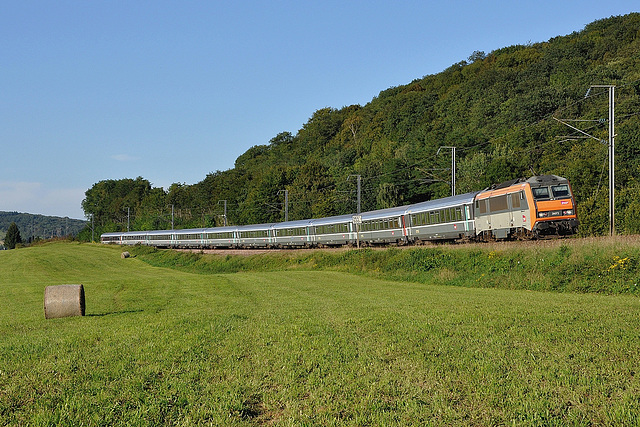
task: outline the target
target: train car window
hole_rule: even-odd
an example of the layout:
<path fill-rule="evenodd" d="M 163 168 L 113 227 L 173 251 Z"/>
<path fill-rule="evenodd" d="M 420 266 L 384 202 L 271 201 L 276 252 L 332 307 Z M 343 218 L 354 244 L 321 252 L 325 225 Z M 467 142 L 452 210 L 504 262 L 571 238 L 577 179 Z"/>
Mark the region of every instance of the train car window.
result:
<path fill-rule="evenodd" d="M 221 232 L 217 233 L 207 233 L 206 236 L 207 239 L 229 239 L 233 238 L 233 233 L 231 232 Z"/>
<path fill-rule="evenodd" d="M 515 193 L 510 195 L 513 209 L 520 209 L 521 204 L 520 201 L 520 195 L 519 193 Z"/>
<path fill-rule="evenodd" d="M 526 198 L 524 190 L 523 189 L 520 193 L 521 209 L 528 209 L 528 202 Z"/>
<path fill-rule="evenodd" d="M 257 231 L 241 232 L 241 238 L 264 238 L 268 237 L 268 230 L 255 230 Z"/>
<path fill-rule="evenodd" d="M 180 240 L 195 240 L 200 238 L 200 235 L 198 234 L 178 234 L 177 237 Z"/>
<path fill-rule="evenodd" d="M 489 199 L 489 204 L 490 212 L 496 212 L 508 210 L 507 197 L 507 195 L 503 195 L 501 196 L 493 197 Z"/>
<path fill-rule="evenodd" d="M 346 233 L 347 233 L 349 228 L 349 223 L 342 223 L 340 224 L 332 224 L 320 226 L 316 227 L 316 233 L 319 234 Z M 360 227 L 360 231 L 365 231 L 365 227 L 368 225 L 364 221 Z"/>
<path fill-rule="evenodd" d="M 553 195 L 553 197 L 559 199 L 564 198 L 568 198 L 570 197 L 570 193 L 568 185 L 564 184 L 562 185 L 552 186 L 551 188 Z"/>
<path fill-rule="evenodd" d="M 171 236 L 169 235 L 151 235 L 150 238 L 152 240 L 170 240 L 171 238 Z"/>
<path fill-rule="evenodd" d="M 547 187 L 538 187 L 536 188 L 532 188 L 532 192 L 535 199 L 549 199 L 550 197 L 549 192 L 549 188 Z"/>
<path fill-rule="evenodd" d="M 462 209 L 461 207 L 457 207 L 455 210 L 456 214 L 456 221 L 462 221 L 463 218 Z"/>
<path fill-rule="evenodd" d="M 477 201 L 476 202 L 476 210 L 479 216 L 487 213 L 486 200 L 486 199 Z"/>
<path fill-rule="evenodd" d="M 291 237 L 292 236 L 301 236 L 305 234 L 305 229 L 301 228 L 288 228 L 290 229 L 285 229 L 277 230 L 278 234 L 280 234 L 283 236 Z"/>

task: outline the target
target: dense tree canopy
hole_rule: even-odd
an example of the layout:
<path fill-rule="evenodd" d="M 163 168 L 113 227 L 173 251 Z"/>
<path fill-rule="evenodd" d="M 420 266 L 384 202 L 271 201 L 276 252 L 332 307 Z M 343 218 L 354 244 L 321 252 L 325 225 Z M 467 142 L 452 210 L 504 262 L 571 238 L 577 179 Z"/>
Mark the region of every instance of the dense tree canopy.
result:
<path fill-rule="evenodd" d="M 296 219 L 354 212 L 356 195 L 355 174 L 362 177 L 362 210 L 368 210 L 450 195 L 451 151 L 438 149 L 443 146 L 456 146 L 457 193 L 481 189 L 495 183 L 522 176 L 549 173 L 565 176 L 571 181 L 577 197 L 583 232 L 597 234 L 606 231 L 607 221 L 602 222 L 602 208 L 607 206 L 606 177 L 607 147 L 559 123 L 553 118 L 591 120 L 579 123 L 580 128 L 599 139 L 607 140 L 607 89 L 594 89 L 590 98 L 583 95 L 592 84 L 616 84 L 616 187 L 620 194 L 617 204 L 619 232 L 640 232 L 640 220 L 637 213 L 640 180 L 640 13 L 594 21 L 581 31 L 541 43 L 510 46 L 488 53 L 474 51 L 467 61 L 460 62 L 437 74 L 425 76 L 408 84 L 384 90 L 367 105 L 318 109 L 296 134 L 282 132 L 263 145 L 256 145 L 237 158 L 234 169 L 212 173 L 195 185 L 173 184 L 168 190 L 153 188 L 144 178 L 101 181 L 88 190 L 83 205 L 86 215 L 94 217 L 101 231 L 126 229 L 126 207 L 131 208 L 133 229 L 171 228 L 172 209 L 175 228 L 221 225 L 225 200 L 230 224 L 280 221 L 284 219 L 284 190 L 289 191 L 289 219 Z"/>

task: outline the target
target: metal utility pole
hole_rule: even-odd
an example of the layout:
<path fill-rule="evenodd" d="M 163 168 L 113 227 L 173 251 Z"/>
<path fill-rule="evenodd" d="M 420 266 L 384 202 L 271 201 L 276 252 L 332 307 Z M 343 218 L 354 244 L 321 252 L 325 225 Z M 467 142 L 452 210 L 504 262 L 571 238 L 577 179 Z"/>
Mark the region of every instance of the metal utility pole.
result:
<path fill-rule="evenodd" d="M 360 215 L 361 211 L 361 175 L 349 175 L 347 179 L 347 181 L 352 177 L 356 177 L 357 179 L 357 214 Z"/>
<path fill-rule="evenodd" d="M 608 146 L 609 156 L 609 218 L 610 236 L 615 236 L 615 214 L 614 201 L 615 167 L 614 163 L 615 155 L 615 122 L 614 100 L 615 90 L 615 86 L 613 85 L 602 86 L 591 86 L 594 87 L 607 87 L 609 90 L 609 128 L 608 132 L 609 136 L 609 142 Z"/>
<path fill-rule="evenodd" d="M 452 154 L 451 173 L 452 177 L 451 178 L 451 191 L 452 191 L 451 195 L 455 197 L 456 191 L 455 186 L 456 188 L 456 147 L 452 146 L 441 146 L 438 150 L 436 154 L 437 155 L 439 154 L 441 149 L 451 149 Z"/>
<path fill-rule="evenodd" d="M 593 88 L 604 88 L 608 89 L 609 99 L 608 139 L 609 171 L 609 232 L 610 236 L 615 236 L 615 191 L 614 187 L 615 183 L 615 109 L 614 105 L 615 93 L 615 85 L 591 85 L 585 95 L 585 99 L 589 97 Z M 589 138 L 594 139 L 602 143 L 606 143 L 605 141 L 595 137 L 565 122 L 570 120 L 562 120 L 554 117 L 555 120 L 579 132 Z"/>
<path fill-rule="evenodd" d="M 127 207 L 127 232 L 131 231 L 130 230 L 130 207 Z"/>
<path fill-rule="evenodd" d="M 171 228 L 173 231 L 174 227 L 174 206 L 172 203 L 171 208 Z"/>
<path fill-rule="evenodd" d="M 278 191 L 278 194 L 283 193 L 284 193 L 285 197 L 285 222 L 289 221 L 288 220 L 288 190 L 284 189 L 286 190 L 282 190 Z"/>
<path fill-rule="evenodd" d="M 225 228 L 227 225 L 227 200 L 219 200 L 218 203 L 223 202 L 224 210 L 223 219 Z"/>

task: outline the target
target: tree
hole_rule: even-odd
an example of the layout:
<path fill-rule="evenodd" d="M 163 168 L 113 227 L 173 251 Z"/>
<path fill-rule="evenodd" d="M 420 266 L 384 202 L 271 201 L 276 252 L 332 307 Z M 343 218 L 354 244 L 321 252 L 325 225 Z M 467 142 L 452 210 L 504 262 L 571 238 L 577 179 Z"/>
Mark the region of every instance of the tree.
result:
<path fill-rule="evenodd" d="M 14 249 L 17 244 L 21 244 L 22 240 L 19 229 L 15 222 L 12 222 L 9 227 L 6 234 L 5 239 L 5 246 L 9 249 Z"/>

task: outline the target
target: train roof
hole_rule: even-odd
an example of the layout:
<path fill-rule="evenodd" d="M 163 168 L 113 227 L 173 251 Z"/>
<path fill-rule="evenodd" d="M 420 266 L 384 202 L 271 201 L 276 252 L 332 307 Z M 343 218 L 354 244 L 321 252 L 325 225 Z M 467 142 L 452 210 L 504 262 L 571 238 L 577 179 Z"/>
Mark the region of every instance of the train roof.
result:
<path fill-rule="evenodd" d="M 565 183 L 569 181 L 567 179 L 556 175 L 541 175 L 539 176 L 533 176 L 525 181 L 531 184 L 548 184 Z"/>
<path fill-rule="evenodd" d="M 310 224 L 314 226 L 336 224 L 351 222 L 354 214 L 347 214 L 345 215 L 341 215 L 329 217 L 313 219 L 310 220 Z"/>
<path fill-rule="evenodd" d="M 195 228 L 191 229 L 181 229 L 165 231 L 167 232 L 175 234 L 186 234 L 201 233 L 206 231 L 208 229 L 204 228 Z"/>
<path fill-rule="evenodd" d="M 399 206 L 401 207 L 396 207 L 383 209 L 372 211 L 365 212 L 361 213 L 362 219 L 365 220 L 371 220 L 399 216 L 404 214 L 406 210 L 406 206 Z"/>
<path fill-rule="evenodd" d="M 233 229 L 240 231 L 250 231 L 267 230 L 272 228 L 275 224 L 276 223 L 264 223 L 262 224 L 257 224 L 245 225 L 237 226 Z"/>
<path fill-rule="evenodd" d="M 153 230 L 141 232 L 145 233 L 149 235 L 162 235 L 175 233 L 179 233 L 183 234 L 190 233 L 202 232 L 202 228 L 198 229 L 181 229 L 175 230 L 177 229 L 171 230 Z"/>
<path fill-rule="evenodd" d="M 306 220 L 300 220 L 283 222 L 279 223 L 273 224 L 273 229 L 278 229 L 299 228 L 306 227 L 310 225 L 312 220 L 308 219 L 304 219 Z"/>
<path fill-rule="evenodd" d="M 540 184 L 548 185 L 558 183 L 565 183 L 569 181 L 566 178 L 555 175 L 535 175 L 528 178 L 519 178 L 492 185 L 483 191 L 497 190 L 510 187 L 519 183 Z"/>
<path fill-rule="evenodd" d="M 126 236 L 136 236 L 145 235 L 151 232 L 149 231 L 127 231 L 129 232 L 110 233 L 112 234 Z"/>
<path fill-rule="evenodd" d="M 101 236 L 109 237 L 114 236 L 119 236 L 123 234 L 122 232 L 104 232 L 106 233 L 102 233 Z"/>
<path fill-rule="evenodd" d="M 479 191 L 471 192 L 439 199 L 422 202 L 411 205 L 405 207 L 405 213 L 408 214 L 425 211 L 440 209 L 467 204 L 471 204 Z"/>
<path fill-rule="evenodd" d="M 206 233 L 217 233 L 232 232 L 236 230 L 237 230 L 238 226 L 222 226 L 220 227 L 209 227 L 202 230 Z"/>

